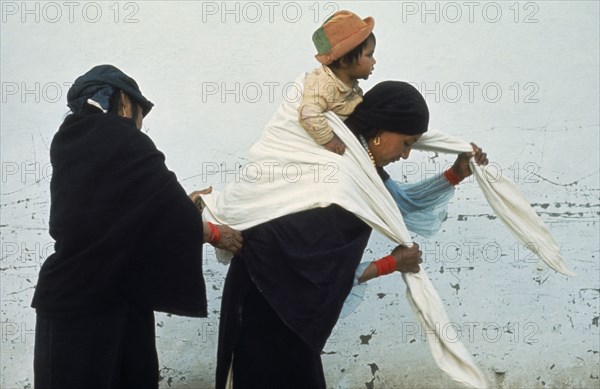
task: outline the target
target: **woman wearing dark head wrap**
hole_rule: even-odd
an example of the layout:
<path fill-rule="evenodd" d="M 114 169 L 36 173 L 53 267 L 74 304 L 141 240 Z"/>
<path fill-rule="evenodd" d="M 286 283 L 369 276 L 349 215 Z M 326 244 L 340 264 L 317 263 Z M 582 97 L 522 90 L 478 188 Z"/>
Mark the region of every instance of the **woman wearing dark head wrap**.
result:
<path fill-rule="evenodd" d="M 164 156 L 140 129 L 144 118 L 154 105 L 143 96 L 136 82 L 114 66 L 100 64 L 78 78 L 68 92 L 68 105 L 73 113 L 65 119 L 52 141 L 50 155 L 53 171 L 51 182 L 50 234 L 55 240 L 55 252 L 47 258 L 41 269 L 32 304 L 37 313 L 34 370 L 36 388 L 73 387 L 83 388 L 158 387 L 158 362 L 155 343 L 153 310 L 194 317 L 206 317 L 206 296 L 202 270 L 202 244 L 206 241 L 234 253 L 241 248 L 241 234 L 227 227 L 204 224 L 197 209 L 164 162 Z"/>
<path fill-rule="evenodd" d="M 394 272 L 418 272 L 422 260 L 418 245 L 410 247 L 398 246 L 387 256 L 377 261 L 360 263 L 372 229 L 355 214 L 331 201 L 327 203 L 325 192 L 323 202 L 331 205 L 288 214 L 244 230 L 244 246 L 241 252 L 233 257 L 224 288 L 220 321 L 216 387 L 222 389 L 232 380 L 234 388 L 326 388 L 321 352 L 340 315 L 353 286 L 373 278 Z M 471 173 L 467 162 L 472 153 L 460 155 L 455 164 L 443 177 L 438 176 L 420 183 L 396 198 L 395 185 L 383 169 L 385 165 L 409 156 L 412 146 L 427 129 L 429 118 L 427 106 L 419 92 L 409 84 L 401 82 L 383 82 L 367 92 L 363 101 L 345 123 L 362 143 L 383 180 L 401 208 L 408 228 L 414 230 L 408 213 L 421 214 L 432 213 L 452 196 L 453 185 Z M 478 163 L 488 163 L 485 154 L 476 147 L 473 154 Z M 418 229 L 431 232 L 430 222 L 419 219 Z M 320 204 L 321 198 L 310 200 Z"/>

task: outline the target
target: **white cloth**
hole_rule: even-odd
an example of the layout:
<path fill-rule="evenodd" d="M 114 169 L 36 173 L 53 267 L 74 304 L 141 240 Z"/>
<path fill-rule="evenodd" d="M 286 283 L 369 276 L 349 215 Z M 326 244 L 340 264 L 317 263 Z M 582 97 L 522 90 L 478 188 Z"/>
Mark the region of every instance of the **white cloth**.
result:
<path fill-rule="evenodd" d="M 361 218 L 364 222 L 396 243 L 411 246 L 412 242 L 398 207 L 382 181 L 362 145 L 338 117 L 329 111 L 326 115 L 332 128 L 346 146 L 346 151 L 342 157 L 316 144 L 297 121 L 298 101 L 284 101 L 265 128 L 260 138 L 252 147 L 249 154 L 249 162 L 242 170 L 240 181 L 227 184 L 222 191 L 202 196 L 206 205 L 203 216 L 206 220 L 229 225 L 234 228 L 243 230 L 279 217 L 309 209 L 337 204 Z M 469 353 L 461 342 L 449 342 L 438 333 L 440 328 L 452 328 L 442 302 L 425 271 L 421 269 L 419 273 L 406 273 L 402 275 L 408 287 L 407 298 L 412 308 L 425 327 L 429 345 L 436 364 L 452 379 L 466 386 L 479 388 L 487 386 L 485 377 L 474 363 Z M 441 149 L 441 134 L 421 141 L 421 146 Z M 463 142 L 458 150 L 458 144 L 452 143 L 448 151 L 471 151 L 470 146 Z M 302 75 L 295 85 L 303 85 Z M 541 234 L 542 243 L 547 236 Z"/>
<path fill-rule="evenodd" d="M 471 161 L 471 169 L 487 201 L 499 218 L 520 243 L 533 250 L 543 262 L 556 271 L 569 276 L 577 275 L 567 268 L 565 262 L 560 253 L 559 246 L 545 225 L 515 184 L 508 178 L 490 173 L 486 167 L 477 165 Z M 425 133 L 414 146 L 415 149 L 458 153 L 472 151 L 471 145 L 462 140 L 439 131 L 433 130 Z"/>

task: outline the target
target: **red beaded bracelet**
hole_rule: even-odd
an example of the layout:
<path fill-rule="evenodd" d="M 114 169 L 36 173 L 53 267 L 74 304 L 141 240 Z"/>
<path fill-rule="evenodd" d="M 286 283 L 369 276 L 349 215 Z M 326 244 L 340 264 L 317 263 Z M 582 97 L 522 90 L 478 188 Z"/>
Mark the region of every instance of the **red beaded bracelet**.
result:
<path fill-rule="evenodd" d="M 221 238 L 221 233 L 220 229 L 210 222 L 207 222 L 210 231 L 209 238 L 209 243 L 211 244 L 215 244 L 219 242 Z"/>
<path fill-rule="evenodd" d="M 462 178 L 458 176 L 458 175 L 453 168 L 450 168 L 443 173 L 444 176 L 451 185 L 455 186 L 462 181 Z"/>
<path fill-rule="evenodd" d="M 394 256 L 389 255 L 373 262 L 377 269 L 377 276 L 387 275 L 393 273 L 396 269 L 396 260 Z"/>

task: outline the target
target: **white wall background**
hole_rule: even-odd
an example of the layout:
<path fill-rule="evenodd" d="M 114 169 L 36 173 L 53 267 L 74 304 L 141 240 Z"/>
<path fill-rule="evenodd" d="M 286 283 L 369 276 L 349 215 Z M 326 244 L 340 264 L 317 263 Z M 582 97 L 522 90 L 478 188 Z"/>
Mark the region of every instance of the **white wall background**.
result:
<path fill-rule="evenodd" d="M 280 102 L 287 83 L 316 64 L 310 36 L 327 15 L 340 8 L 376 18 L 377 64 L 372 78 L 361 84 L 365 90 L 381 80 L 396 79 L 415 82 L 429 101 L 432 125 L 484 146 L 499 173 L 514 178 L 561 245 L 564 256 L 578 277 L 570 279 L 549 270 L 509 235 L 487 207 L 474 183 L 460 185 L 442 231 L 430 240 L 415 238 L 425 250 L 425 264 L 463 341 L 495 387 L 598 387 L 600 342 L 599 205 L 599 9 L 598 1 L 468 2 L 243 2 L 155 1 L 41 2 L 1 1 L 1 155 L 2 165 L 1 210 L 1 388 L 31 388 L 35 314 L 29 306 L 41 263 L 54 248 L 47 231 L 49 207 L 49 143 L 67 111 L 65 98 L 69 83 L 96 64 L 113 63 L 135 78 L 156 107 L 143 124 L 188 192 L 234 179 L 235 163 L 243 163 L 246 152 Z M 404 286 L 399 275 L 372 282 L 358 310 L 339 322 L 323 354 L 329 388 L 448 387 L 454 385 L 436 369 L 420 329 L 404 299 Z M 156 315 L 162 388 L 210 388 L 213 382 L 220 298 L 226 267 L 215 262 L 214 253 L 207 247 L 205 260 L 210 316 L 204 320 Z M 413 181 L 442 170 L 451 157 L 414 153 L 409 161 L 391 168 L 394 178 Z M 364 257 L 368 260 L 388 253 L 392 245 L 375 234 Z M 216 162 L 222 169 L 217 175 L 202 174 Z"/>

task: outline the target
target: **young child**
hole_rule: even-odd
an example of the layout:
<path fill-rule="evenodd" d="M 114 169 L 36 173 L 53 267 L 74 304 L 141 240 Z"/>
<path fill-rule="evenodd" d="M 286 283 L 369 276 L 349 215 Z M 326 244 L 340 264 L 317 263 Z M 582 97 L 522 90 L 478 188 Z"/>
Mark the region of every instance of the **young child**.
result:
<path fill-rule="evenodd" d="M 300 124 L 317 143 L 324 146 L 327 150 L 343 155 L 345 151 L 345 146 L 328 124 L 324 115 L 325 111 L 332 111 L 345 120 L 362 100 L 362 91 L 358 85 L 358 79 L 368 79 L 376 62 L 373 56 L 376 42 L 375 37 L 372 32 L 374 25 L 373 17 L 368 17 L 363 20 L 350 11 L 338 11 L 324 22 L 322 26 L 313 33 L 313 40 L 318 53 L 315 57 L 322 65 L 306 75 L 301 103 L 298 111 Z"/>

